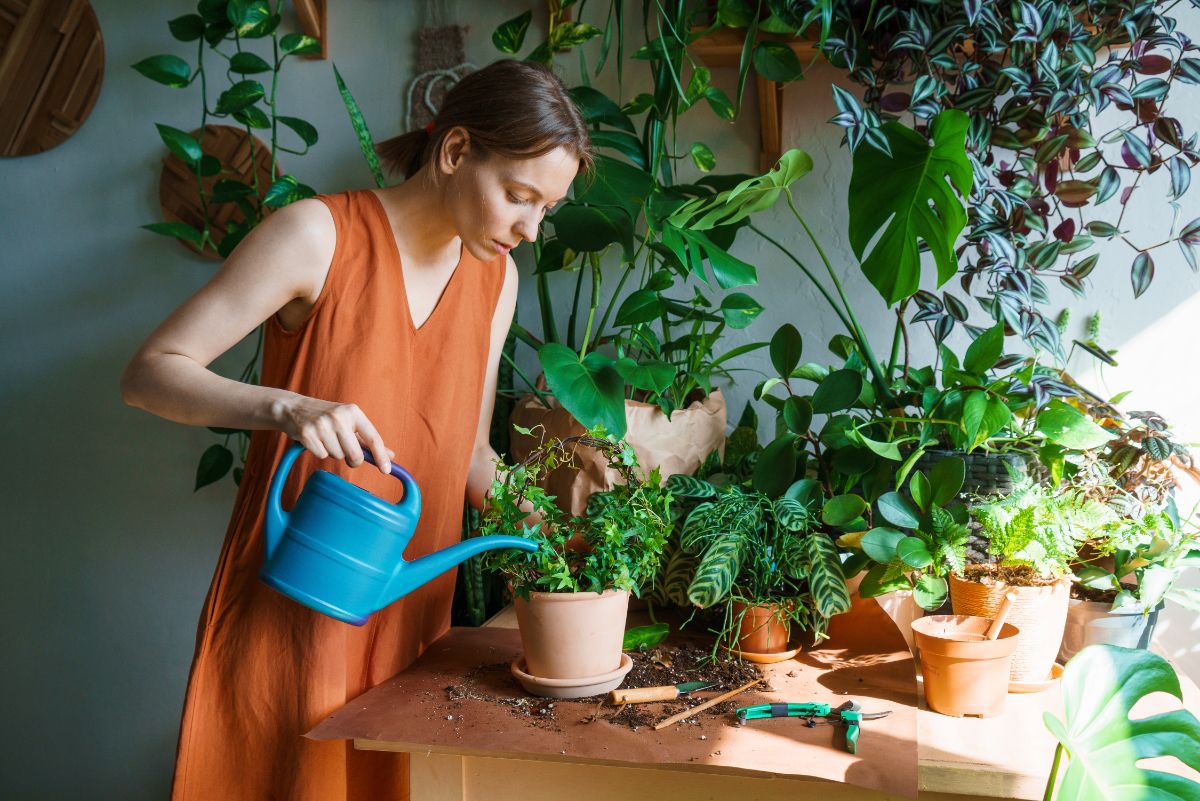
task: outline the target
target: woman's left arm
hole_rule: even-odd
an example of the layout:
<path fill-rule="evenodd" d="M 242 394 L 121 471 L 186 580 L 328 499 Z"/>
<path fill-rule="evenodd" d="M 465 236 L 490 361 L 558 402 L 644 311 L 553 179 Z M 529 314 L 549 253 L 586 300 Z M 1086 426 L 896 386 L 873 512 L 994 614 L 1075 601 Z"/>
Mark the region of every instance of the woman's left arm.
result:
<path fill-rule="evenodd" d="M 497 474 L 496 464 L 498 456 L 490 444 L 490 431 L 497 385 L 498 368 L 501 354 L 513 320 L 516 305 L 518 281 L 515 263 L 509 254 L 503 286 L 492 318 L 489 353 L 474 447 L 467 480 L 467 501 L 477 509 L 482 509 L 486 496 Z"/>

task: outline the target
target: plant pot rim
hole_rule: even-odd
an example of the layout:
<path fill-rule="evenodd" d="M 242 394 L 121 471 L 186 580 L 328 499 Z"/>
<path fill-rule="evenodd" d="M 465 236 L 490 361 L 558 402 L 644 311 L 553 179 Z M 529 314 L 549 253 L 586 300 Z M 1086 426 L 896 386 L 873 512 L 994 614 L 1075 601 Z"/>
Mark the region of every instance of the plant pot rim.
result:
<path fill-rule="evenodd" d="M 607 598 L 619 594 L 630 595 L 630 590 L 611 588 L 599 593 L 592 591 L 568 592 L 550 592 L 534 591 L 530 593 L 530 600 L 536 599 L 540 602 L 562 602 L 595 600 L 601 598 Z M 517 595 L 515 599 L 525 600 Z"/>
<path fill-rule="evenodd" d="M 1165 609 L 1165 600 L 1161 600 L 1155 607 L 1144 613 L 1141 608 L 1134 608 L 1117 610 L 1111 609 L 1111 603 L 1107 602 L 1093 601 L 1082 599 L 1071 598 L 1069 601 L 1069 607 L 1077 607 L 1085 604 L 1084 608 L 1091 609 L 1099 614 L 1101 607 L 1104 613 L 1112 615 L 1126 616 L 1137 615 L 1147 615 L 1159 612 Z"/>
<path fill-rule="evenodd" d="M 1007 657 L 1017 648 L 1020 629 L 1009 623 L 1004 624 L 996 640 L 958 640 L 942 636 L 924 629 L 933 629 L 943 624 L 952 622 L 961 624 L 975 621 L 976 633 L 983 634 L 992 622 L 991 618 L 968 615 L 929 615 L 914 620 L 911 624 L 918 647 L 924 652 L 958 659 L 987 660 Z"/>
<path fill-rule="evenodd" d="M 987 583 L 966 577 L 956 572 L 952 572 L 948 574 L 950 580 L 963 584 L 1000 587 L 1028 594 L 1051 592 L 1058 589 L 1064 584 L 1072 584 L 1071 575 L 1067 574 L 1045 584 L 1031 585 L 1012 584 L 997 578 L 992 583 Z"/>

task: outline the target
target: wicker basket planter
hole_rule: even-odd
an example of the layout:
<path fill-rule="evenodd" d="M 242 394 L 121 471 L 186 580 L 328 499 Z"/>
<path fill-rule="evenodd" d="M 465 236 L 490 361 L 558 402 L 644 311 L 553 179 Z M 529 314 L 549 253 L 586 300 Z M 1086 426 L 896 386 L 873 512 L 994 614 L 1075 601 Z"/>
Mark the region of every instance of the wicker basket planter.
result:
<path fill-rule="evenodd" d="M 1014 586 L 998 580 L 986 583 L 968 580 L 952 574 L 949 579 L 950 593 L 955 614 L 992 618 L 998 610 L 1006 593 L 1013 590 L 1018 596 L 1007 620 L 1022 632 L 1013 655 L 1010 670 L 1010 682 L 1034 683 L 1043 681 L 1050 677 L 1063 637 L 1071 585 L 1069 576 L 1043 586 Z"/>

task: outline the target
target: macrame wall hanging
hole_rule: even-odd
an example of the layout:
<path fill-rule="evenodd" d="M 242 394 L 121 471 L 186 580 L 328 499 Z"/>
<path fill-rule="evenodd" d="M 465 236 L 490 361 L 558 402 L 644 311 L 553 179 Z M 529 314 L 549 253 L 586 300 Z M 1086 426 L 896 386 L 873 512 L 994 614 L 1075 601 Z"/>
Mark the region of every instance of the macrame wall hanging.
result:
<path fill-rule="evenodd" d="M 416 76 L 409 82 L 404 110 L 404 131 L 411 131 L 433 121 L 448 90 L 463 77 L 478 68 L 465 60 L 465 45 L 468 27 L 449 22 L 455 4 L 453 0 L 424 0 L 424 27 L 417 31 L 418 42 Z"/>

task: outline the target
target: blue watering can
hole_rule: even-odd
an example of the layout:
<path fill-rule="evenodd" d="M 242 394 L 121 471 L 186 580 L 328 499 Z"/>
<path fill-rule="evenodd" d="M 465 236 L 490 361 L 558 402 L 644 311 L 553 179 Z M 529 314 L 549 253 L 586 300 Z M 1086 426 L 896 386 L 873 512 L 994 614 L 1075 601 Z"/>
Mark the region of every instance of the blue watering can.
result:
<path fill-rule="evenodd" d="M 421 493 L 411 474 L 393 462 L 390 473 L 404 484 L 404 498 L 395 506 L 327 471 L 317 470 L 310 476 L 291 512 L 284 512 L 280 504 L 283 485 L 303 446 L 294 442 L 285 453 L 270 483 L 266 512 L 266 558 L 260 576 L 267 584 L 300 603 L 333 618 L 361 626 L 371 613 L 388 605 L 470 557 L 488 550 L 507 548 L 534 551 L 537 544 L 517 536 L 488 536 L 471 538 L 411 562 L 403 559 L 403 552 L 416 529 L 421 509 Z M 374 463 L 372 455 L 364 449 L 366 459 Z"/>

